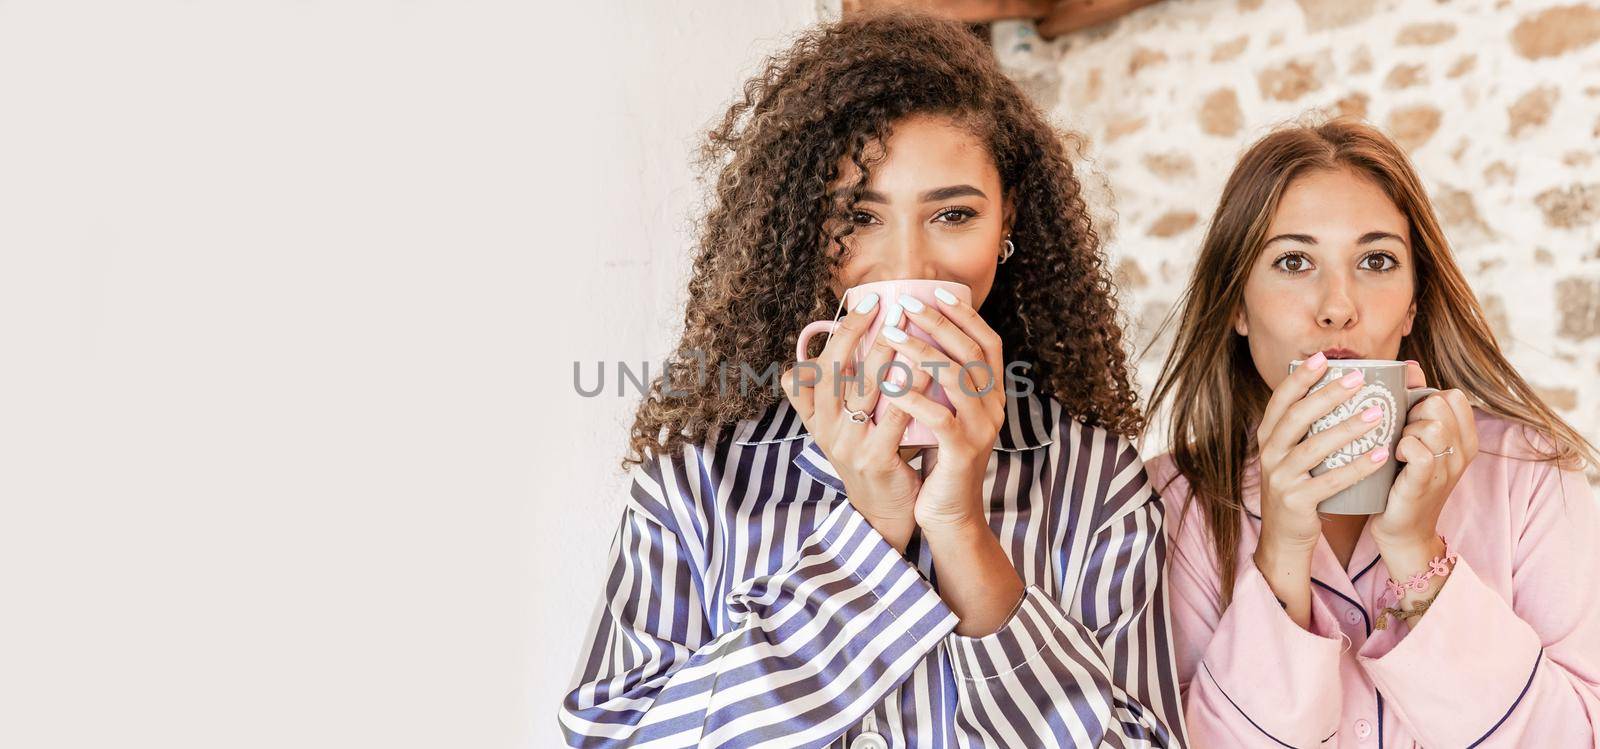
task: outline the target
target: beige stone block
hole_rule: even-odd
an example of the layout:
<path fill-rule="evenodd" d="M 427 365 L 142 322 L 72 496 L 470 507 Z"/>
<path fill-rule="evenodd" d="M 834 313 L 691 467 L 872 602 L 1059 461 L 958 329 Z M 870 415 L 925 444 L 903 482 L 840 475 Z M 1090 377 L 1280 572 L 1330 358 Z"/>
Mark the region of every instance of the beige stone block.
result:
<path fill-rule="evenodd" d="M 1292 59 L 1279 65 L 1267 68 L 1258 74 L 1258 83 L 1262 96 L 1267 99 L 1281 101 L 1292 101 L 1322 87 L 1325 68 L 1329 67 L 1310 59 Z"/>
<path fill-rule="evenodd" d="M 1517 54 L 1529 59 L 1538 59 L 1557 56 L 1590 45 L 1600 39 L 1600 9 L 1589 4 L 1577 4 L 1550 8 L 1533 14 L 1522 19 L 1511 32 L 1512 45 Z"/>
<path fill-rule="evenodd" d="M 1562 337 L 1581 341 L 1600 336 L 1600 280 L 1585 278 L 1565 278 L 1556 283 L 1555 294 L 1559 323 L 1557 334 Z"/>
<path fill-rule="evenodd" d="M 1165 179 L 1174 179 L 1192 177 L 1196 174 L 1194 160 L 1185 152 L 1167 152 L 1146 154 L 1142 160 L 1143 165 L 1152 173 Z"/>
<path fill-rule="evenodd" d="M 1437 131 L 1442 119 L 1442 114 L 1435 106 L 1424 104 L 1401 107 L 1391 112 L 1387 120 L 1387 129 L 1396 142 L 1408 151 L 1414 151 L 1427 143 Z"/>
<path fill-rule="evenodd" d="M 1307 30 L 1312 32 L 1351 25 L 1371 16 L 1376 6 L 1376 0 L 1296 0 L 1305 17 Z"/>
<path fill-rule="evenodd" d="M 1520 136 L 1525 131 L 1537 128 L 1545 124 L 1549 119 L 1559 98 L 1559 90 L 1551 85 L 1534 89 L 1525 93 L 1508 107 L 1509 134 L 1514 137 Z"/>
<path fill-rule="evenodd" d="M 1384 88 L 1392 90 L 1403 89 L 1427 83 L 1427 78 L 1425 65 L 1418 63 L 1416 64 L 1400 64 L 1391 69 L 1384 81 Z"/>
<path fill-rule="evenodd" d="M 1573 184 L 1563 188 L 1552 188 L 1541 193 L 1535 197 L 1535 203 L 1543 212 L 1546 223 L 1553 228 L 1571 229 L 1585 226 L 1600 219 L 1600 182 L 1587 184 Z"/>
<path fill-rule="evenodd" d="M 1218 44 L 1212 49 L 1210 61 L 1215 63 L 1229 61 L 1239 56 L 1247 46 L 1249 39 L 1248 35 L 1242 35 L 1232 40 Z"/>
<path fill-rule="evenodd" d="M 1186 231 L 1198 224 L 1198 216 L 1192 211 L 1168 211 L 1151 224 L 1147 231 L 1150 236 L 1161 237 L 1173 237 Z"/>
<path fill-rule="evenodd" d="M 1229 87 L 1211 92 L 1202 102 L 1199 113 L 1199 124 L 1202 132 L 1221 137 L 1231 137 L 1238 133 L 1243 126 L 1244 115 L 1239 105 L 1235 91 Z"/>
<path fill-rule="evenodd" d="M 1403 26 L 1396 36 L 1396 44 L 1403 46 L 1420 46 L 1435 45 L 1453 38 L 1457 31 L 1455 24 L 1445 22 L 1436 22 L 1432 23 L 1416 23 Z"/>

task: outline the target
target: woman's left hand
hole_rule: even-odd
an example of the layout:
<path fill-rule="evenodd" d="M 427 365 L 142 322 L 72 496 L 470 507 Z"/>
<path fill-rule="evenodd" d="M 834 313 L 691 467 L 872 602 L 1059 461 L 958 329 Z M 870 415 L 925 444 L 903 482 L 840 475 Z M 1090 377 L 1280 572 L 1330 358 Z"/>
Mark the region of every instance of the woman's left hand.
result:
<path fill-rule="evenodd" d="M 1424 399 L 1410 410 L 1396 450 L 1396 458 L 1405 463 L 1389 492 L 1386 509 L 1371 520 L 1371 533 L 1381 549 L 1421 551 L 1434 548 L 1437 541 L 1437 523 L 1445 503 L 1456 484 L 1478 452 L 1477 431 L 1470 401 L 1461 390 L 1452 389 L 1438 392 Z M 1427 384 L 1420 365 L 1407 362 L 1407 388 L 1423 387 Z"/>
<path fill-rule="evenodd" d="M 926 394 L 912 390 L 896 396 L 884 391 L 891 408 L 902 410 L 935 434 L 939 451 L 936 465 L 924 480 L 913 511 L 918 525 L 926 531 L 958 528 L 975 521 L 987 525 L 981 493 L 992 451 L 1006 412 L 1002 338 L 965 302 L 927 304 L 902 296 L 898 302 L 916 325 L 937 341 L 938 349 L 912 336 L 901 342 L 890 340 L 890 344 L 910 365 L 936 371 L 935 377 L 955 408 L 955 413 Z"/>

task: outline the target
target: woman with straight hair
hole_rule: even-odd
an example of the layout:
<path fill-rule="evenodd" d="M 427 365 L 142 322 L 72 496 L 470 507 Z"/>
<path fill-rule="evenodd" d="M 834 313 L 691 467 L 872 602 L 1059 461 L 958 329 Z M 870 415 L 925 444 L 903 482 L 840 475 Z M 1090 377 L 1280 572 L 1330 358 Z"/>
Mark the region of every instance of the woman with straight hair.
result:
<path fill-rule="evenodd" d="M 1175 643 L 1189 731 L 1195 746 L 1591 747 L 1600 721 L 1600 516 L 1581 468 L 1596 457 L 1593 445 L 1558 416 L 1507 361 L 1450 250 L 1421 182 L 1400 148 L 1376 129 L 1352 120 L 1275 131 L 1249 148 L 1228 179 L 1176 318 L 1180 322 L 1152 401 L 1170 406 L 1171 453 L 1151 462 L 1152 481 L 1180 518 L 1168 527 L 1174 548 L 1169 573 Z M 1307 439 L 1309 427 L 1363 389 L 1361 370 L 1315 387 L 1340 359 L 1404 360 L 1408 387 L 1439 387 L 1389 424 L 1403 430 L 1393 456 L 1403 463 L 1380 513 L 1348 515 L 1318 513 L 1318 504 L 1381 468 L 1391 453 L 1376 437 L 1383 409 L 1371 407 Z M 1341 467 L 1313 475 L 1312 468 L 1364 439 L 1373 446 Z"/>
<path fill-rule="evenodd" d="M 769 63 L 711 133 L 706 155 L 719 172 L 692 266 L 676 377 L 656 379 L 636 413 L 627 462 L 632 473 L 599 612 L 559 719 L 570 745 L 677 747 L 1118 747 L 1183 745 L 1161 574 L 1164 555 L 1163 510 L 1130 439 L 1142 425 L 1102 256 L 1061 140 L 965 26 L 918 16 L 859 17 L 814 29 Z M 812 321 L 832 319 L 852 287 L 906 279 L 941 285 L 930 297 L 855 295 L 807 376 L 798 366 L 768 386 L 748 387 L 742 372 L 794 361 L 799 334 Z M 880 382 L 894 356 L 916 364 L 908 382 Z M 913 418 L 937 438 L 901 445 Z M 1029 365 L 1027 382 L 996 383 L 1016 372 L 1006 359 Z M 929 397 L 935 376 L 951 404 Z M 913 323 L 939 346 L 905 333 Z"/>

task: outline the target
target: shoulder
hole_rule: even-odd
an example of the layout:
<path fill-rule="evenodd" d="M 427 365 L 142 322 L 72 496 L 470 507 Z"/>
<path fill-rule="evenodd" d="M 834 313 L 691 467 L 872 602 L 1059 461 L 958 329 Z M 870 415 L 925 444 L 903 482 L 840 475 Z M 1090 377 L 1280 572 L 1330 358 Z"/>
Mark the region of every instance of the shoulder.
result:
<path fill-rule="evenodd" d="M 1124 463 L 1130 459 L 1137 459 L 1138 451 L 1133 439 L 1097 425 L 1090 425 L 1049 395 L 1044 395 L 1039 398 L 1047 415 L 1050 439 L 1059 446 L 1058 450 L 1072 453 L 1069 458 L 1078 456 L 1103 459 L 1113 457 Z"/>
<path fill-rule="evenodd" d="M 1473 407 L 1473 417 L 1477 434 L 1480 458 L 1488 458 L 1492 461 L 1503 460 L 1527 462 L 1538 461 L 1541 453 L 1547 453 L 1555 448 L 1555 441 L 1546 433 L 1495 413 L 1478 407 Z"/>
<path fill-rule="evenodd" d="M 735 430 L 747 424 L 742 421 L 733 427 L 715 428 L 699 439 L 684 435 L 671 447 L 652 446 L 643 450 L 640 462 L 629 467 L 624 506 L 631 512 L 676 533 L 688 533 L 705 524 L 698 519 L 709 517 L 713 510 L 707 504 L 716 501 L 716 492 L 705 489 L 707 477 L 720 475 L 722 463 L 726 462 Z"/>
<path fill-rule="evenodd" d="M 1056 416 L 1052 433 L 1056 480 L 1052 500 L 1063 502 L 1093 516 L 1093 527 L 1099 528 L 1116 521 L 1135 522 L 1131 513 L 1139 513 L 1142 518 L 1138 522 L 1161 522 L 1165 512 L 1159 497 L 1153 492 L 1135 441 L 1131 438 L 1100 426 L 1088 424 L 1065 410 L 1052 398 L 1047 403 Z"/>
<path fill-rule="evenodd" d="M 1181 499 L 1187 496 L 1189 491 L 1188 483 L 1177 467 L 1172 453 L 1169 451 L 1146 461 L 1145 466 L 1154 490 L 1164 498 Z"/>
<path fill-rule="evenodd" d="M 1487 497 L 1510 498 L 1514 504 L 1525 506 L 1542 493 L 1541 487 L 1553 487 L 1563 483 L 1562 474 L 1582 475 L 1578 471 L 1565 469 L 1551 458 L 1559 447 L 1557 441 L 1545 431 L 1479 408 L 1473 408 L 1473 414 L 1478 440 L 1478 453 L 1468 470 L 1473 484 L 1490 489 L 1480 493 Z"/>
<path fill-rule="evenodd" d="M 1211 547 L 1210 536 L 1200 503 L 1192 500 L 1190 483 L 1177 466 L 1173 454 L 1169 451 L 1146 461 L 1146 470 L 1151 482 L 1152 490 L 1160 496 L 1169 513 L 1168 534 L 1176 549 L 1186 554 L 1198 553 L 1207 558 L 1208 565 L 1215 558 Z M 1241 513 L 1240 522 L 1244 519 Z"/>

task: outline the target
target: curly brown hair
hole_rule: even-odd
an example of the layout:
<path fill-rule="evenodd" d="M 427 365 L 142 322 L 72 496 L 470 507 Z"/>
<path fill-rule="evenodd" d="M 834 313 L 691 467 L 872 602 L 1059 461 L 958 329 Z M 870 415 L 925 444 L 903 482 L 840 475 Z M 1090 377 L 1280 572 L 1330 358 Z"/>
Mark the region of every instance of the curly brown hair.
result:
<path fill-rule="evenodd" d="M 1018 251 L 999 271 L 980 312 L 1002 338 L 1008 361 L 1028 361 L 1037 391 L 1054 397 L 1079 420 L 1129 437 L 1144 426 L 1127 360 L 1114 291 L 1063 138 L 998 66 L 989 48 L 963 25 L 918 14 L 895 12 L 851 18 L 811 29 L 786 51 L 770 58 L 710 132 L 701 150 L 701 169 L 716 173 L 714 200 L 700 223 L 681 340 L 638 407 L 623 468 L 643 462 L 647 453 L 668 454 L 746 418 L 757 417 L 783 396 L 779 387 L 730 388 L 705 373 L 790 362 L 800 328 L 813 319 L 831 319 L 839 303 L 832 284 L 845 258 L 850 213 L 869 179 L 871 145 L 886 143 L 895 121 L 916 114 L 951 117 L 988 145 L 1006 191 L 1014 197 L 1013 239 Z M 830 194 L 846 157 L 860 170 L 842 199 Z M 686 383 L 672 373 L 688 366 L 697 376 Z"/>

